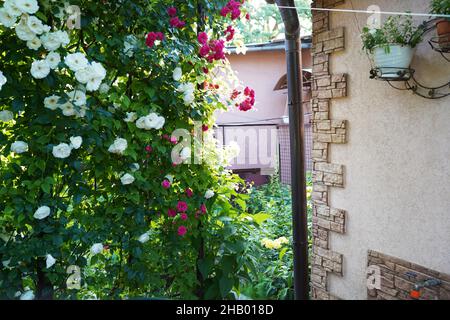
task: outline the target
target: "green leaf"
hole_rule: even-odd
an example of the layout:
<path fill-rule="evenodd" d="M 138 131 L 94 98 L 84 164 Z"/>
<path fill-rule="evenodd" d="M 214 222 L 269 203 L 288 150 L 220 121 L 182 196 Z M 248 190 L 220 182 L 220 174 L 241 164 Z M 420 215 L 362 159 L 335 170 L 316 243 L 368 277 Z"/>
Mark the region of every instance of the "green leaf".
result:
<path fill-rule="evenodd" d="M 210 258 L 206 258 L 198 261 L 198 268 L 204 279 L 206 279 L 208 276 L 212 268 L 213 264 L 213 260 Z"/>
<path fill-rule="evenodd" d="M 272 215 L 265 213 L 260 213 L 252 215 L 253 220 L 259 225 L 261 225 L 266 221 L 272 217 Z"/>
<path fill-rule="evenodd" d="M 282 249 L 279 254 L 279 260 L 282 260 L 284 256 L 288 250 L 289 249 L 285 247 L 285 248 Z"/>
<path fill-rule="evenodd" d="M 219 285 L 220 291 L 222 298 L 225 298 L 230 292 L 233 287 L 233 283 L 234 283 L 233 279 L 229 278 L 229 277 L 224 275 L 221 279 L 220 278 Z"/>

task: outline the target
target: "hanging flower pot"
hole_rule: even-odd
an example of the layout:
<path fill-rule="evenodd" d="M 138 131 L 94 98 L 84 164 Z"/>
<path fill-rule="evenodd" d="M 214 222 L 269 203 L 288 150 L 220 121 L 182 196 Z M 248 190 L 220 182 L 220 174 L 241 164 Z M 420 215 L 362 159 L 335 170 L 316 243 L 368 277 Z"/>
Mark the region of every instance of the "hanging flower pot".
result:
<path fill-rule="evenodd" d="M 436 24 L 437 34 L 439 38 L 438 42 L 441 48 L 445 49 L 450 47 L 450 19 L 441 18 L 437 20 Z M 450 15 L 450 0 L 433 0 L 431 4 L 431 14 L 442 15 Z"/>
<path fill-rule="evenodd" d="M 450 20 L 445 19 L 441 19 L 436 23 L 437 33 L 437 34 L 439 38 L 439 44 L 441 48 L 449 48 L 450 46 Z"/>
<path fill-rule="evenodd" d="M 407 80 L 411 75 L 410 67 L 414 54 L 414 48 L 421 42 L 424 31 L 424 26 L 414 26 L 413 21 L 411 16 L 396 16 L 388 18 L 381 28 L 375 29 L 364 28 L 362 33 L 363 47 L 373 58 L 374 66 L 374 70 L 371 71 L 373 78 L 377 78 L 387 80 Z"/>
<path fill-rule="evenodd" d="M 373 58 L 375 67 L 379 70 L 382 78 L 403 78 L 405 75 L 405 70 L 409 68 L 411 64 L 413 57 L 414 53 L 414 49 L 409 46 L 400 45 L 394 44 L 384 46 L 376 46 L 373 50 Z"/>

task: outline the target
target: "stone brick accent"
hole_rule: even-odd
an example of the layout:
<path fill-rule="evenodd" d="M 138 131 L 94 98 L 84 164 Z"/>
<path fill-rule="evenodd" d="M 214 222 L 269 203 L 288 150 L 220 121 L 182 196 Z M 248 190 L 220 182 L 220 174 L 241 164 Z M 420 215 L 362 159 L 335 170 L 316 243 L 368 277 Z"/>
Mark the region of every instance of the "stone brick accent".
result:
<path fill-rule="evenodd" d="M 314 209 L 313 224 L 317 225 L 317 226 L 327 230 L 332 231 L 339 233 L 345 233 L 345 219 L 346 211 L 339 209 L 331 208 L 325 205 L 315 204 Z"/>
<path fill-rule="evenodd" d="M 313 161 L 313 190 L 312 194 L 313 208 L 313 246 L 311 282 L 313 299 L 324 299 L 329 300 L 338 298 L 331 295 L 328 291 L 328 273 L 332 273 L 342 277 L 343 271 L 343 255 L 330 249 L 329 232 L 345 233 L 346 211 L 330 207 L 329 199 L 329 187 L 344 187 L 344 166 L 340 164 L 329 163 L 329 147 L 331 143 L 342 144 L 347 143 L 347 121 L 330 119 L 330 108 L 332 99 L 343 98 L 347 96 L 347 74 L 330 74 L 330 54 L 345 49 L 345 28 L 330 29 L 329 12 L 321 11 L 313 11 L 313 75 L 312 79 L 313 143 L 312 157 Z M 331 8 L 344 3 L 344 0 L 315 0 L 313 6 L 320 8 Z"/>
<path fill-rule="evenodd" d="M 381 282 L 379 289 L 368 289 L 368 299 L 373 300 L 413 300 L 410 294 L 413 289 L 415 284 L 431 279 L 436 279 L 441 281 L 440 285 L 432 287 L 420 288 L 420 300 L 450 300 L 450 275 L 446 274 L 409 262 L 374 251 L 368 251 L 368 267 L 378 266 L 380 270 Z"/>
<path fill-rule="evenodd" d="M 323 162 L 314 162 L 313 180 L 313 184 L 314 183 L 322 184 L 328 186 L 343 187 L 344 183 L 344 167 L 341 165 Z"/>

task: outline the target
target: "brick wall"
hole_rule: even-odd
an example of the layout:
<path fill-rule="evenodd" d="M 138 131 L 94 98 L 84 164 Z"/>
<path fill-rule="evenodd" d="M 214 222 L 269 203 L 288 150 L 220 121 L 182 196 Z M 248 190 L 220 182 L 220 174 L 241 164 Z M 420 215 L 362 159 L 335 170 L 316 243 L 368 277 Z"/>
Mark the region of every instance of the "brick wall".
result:
<path fill-rule="evenodd" d="M 416 264 L 393 257 L 374 251 L 369 251 L 368 256 L 368 267 L 379 267 L 381 278 L 381 285 L 378 290 L 377 288 L 368 289 L 368 299 L 375 300 L 412 300 L 410 293 L 414 289 L 414 285 L 430 279 L 436 279 L 441 281 L 441 285 L 420 289 L 420 295 L 419 300 L 450 300 L 450 275 L 441 273 L 421 266 Z"/>
<path fill-rule="evenodd" d="M 343 188 L 345 181 L 345 170 L 343 165 L 339 164 L 329 163 L 329 149 L 331 144 L 342 144 L 346 143 L 347 124 L 346 120 L 330 119 L 330 109 L 333 99 L 344 98 L 347 94 L 347 76 L 343 74 L 332 74 L 330 70 L 330 55 L 334 53 L 345 49 L 345 32 L 344 28 L 331 29 L 329 22 L 329 12 L 323 11 L 313 11 L 313 47 L 312 51 L 313 59 L 312 94 L 313 124 L 313 148 L 312 152 L 313 166 L 313 249 L 311 283 L 313 299 L 337 299 L 328 291 L 328 274 L 332 273 L 339 276 L 343 276 L 343 263 L 344 257 L 339 253 L 333 251 L 329 239 L 329 232 L 345 233 L 346 211 L 331 207 L 328 199 L 330 188 L 336 187 Z M 341 0 L 315 0 L 312 5 L 317 8 L 332 8 L 345 2 Z"/>

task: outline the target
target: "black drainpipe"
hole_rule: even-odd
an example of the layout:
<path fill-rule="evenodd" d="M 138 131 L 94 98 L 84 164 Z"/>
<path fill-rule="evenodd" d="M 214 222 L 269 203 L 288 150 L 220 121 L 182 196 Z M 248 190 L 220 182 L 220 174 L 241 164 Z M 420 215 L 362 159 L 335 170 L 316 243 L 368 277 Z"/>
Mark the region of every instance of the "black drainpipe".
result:
<path fill-rule="evenodd" d="M 266 0 L 268 3 L 277 4 L 285 26 L 287 68 L 288 90 L 289 120 L 290 131 L 292 195 L 293 237 L 294 263 L 294 287 L 296 300 L 309 300 L 308 253 L 308 238 L 305 170 L 304 147 L 304 126 L 302 100 L 301 44 L 300 37 L 300 25 L 298 15 L 295 6 L 294 0 Z"/>

